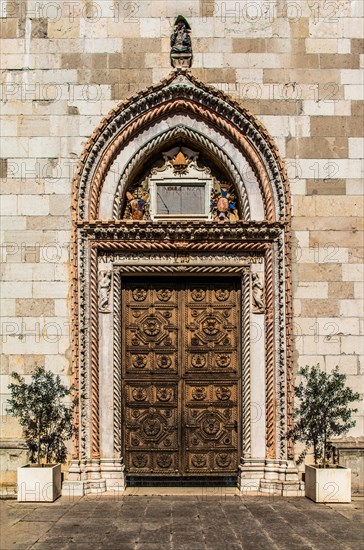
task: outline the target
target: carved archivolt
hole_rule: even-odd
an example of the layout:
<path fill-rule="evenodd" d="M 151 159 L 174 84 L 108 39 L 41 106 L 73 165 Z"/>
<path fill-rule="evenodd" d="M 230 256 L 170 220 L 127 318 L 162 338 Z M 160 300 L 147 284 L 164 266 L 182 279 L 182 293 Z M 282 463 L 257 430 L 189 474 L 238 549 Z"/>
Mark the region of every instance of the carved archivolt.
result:
<path fill-rule="evenodd" d="M 134 96 L 130 100 L 123 102 L 102 121 L 89 140 L 79 163 L 74 181 L 74 198 L 73 207 L 77 218 L 97 219 L 98 200 L 103 182 L 113 160 L 122 148 L 139 132 L 154 121 L 178 112 L 184 112 L 215 126 L 232 139 L 245 154 L 260 183 L 266 208 L 266 218 L 269 220 L 290 218 L 290 199 L 287 179 L 282 160 L 272 139 L 267 131 L 248 110 L 243 108 L 223 93 L 200 82 L 187 71 L 183 69 L 175 69 L 166 79 L 159 84 Z M 90 199 L 88 217 L 84 211 L 86 195 Z M 277 196 L 278 204 L 278 212 L 275 207 L 273 189 Z"/>
<path fill-rule="evenodd" d="M 213 154 L 216 159 L 219 159 L 229 173 L 236 187 L 240 192 L 240 201 L 243 219 L 250 220 L 250 212 L 249 201 L 244 182 L 233 160 L 219 147 L 210 139 L 194 129 L 181 125 L 177 126 L 154 137 L 142 146 L 131 159 L 125 168 L 119 180 L 114 198 L 113 215 L 114 219 L 120 219 L 122 206 L 122 201 L 127 183 L 131 180 L 133 173 L 140 163 L 147 158 L 149 153 L 153 151 L 158 147 L 174 138 L 189 138 L 191 142 L 201 146 Z"/>

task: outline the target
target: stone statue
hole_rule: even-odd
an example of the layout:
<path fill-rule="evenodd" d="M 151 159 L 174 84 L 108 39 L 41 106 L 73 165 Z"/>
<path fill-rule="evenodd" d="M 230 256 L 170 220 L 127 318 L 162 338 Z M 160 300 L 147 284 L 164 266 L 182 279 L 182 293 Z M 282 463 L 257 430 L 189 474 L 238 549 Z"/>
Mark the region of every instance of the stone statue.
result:
<path fill-rule="evenodd" d="M 180 20 L 175 26 L 174 32 L 172 33 L 170 42 L 171 44 L 171 53 L 192 53 L 192 45 L 191 41 L 190 32 L 186 24 L 183 20 Z"/>
<path fill-rule="evenodd" d="M 107 271 L 103 272 L 100 272 L 99 279 L 99 311 L 105 313 L 110 312 L 109 303 L 109 298 L 111 287 L 111 271 Z"/>
<path fill-rule="evenodd" d="M 252 312 L 258 314 L 264 313 L 264 291 L 262 282 L 258 273 L 252 273 Z"/>
<path fill-rule="evenodd" d="M 171 63 L 173 67 L 190 67 L 192 63 L 192 45 L 190 33 L 191 32 L 190 27 L 186 19 L 182 16 L 178 16 L 176 20 L 174 30 L 170 38 L 171 52 Z"/>

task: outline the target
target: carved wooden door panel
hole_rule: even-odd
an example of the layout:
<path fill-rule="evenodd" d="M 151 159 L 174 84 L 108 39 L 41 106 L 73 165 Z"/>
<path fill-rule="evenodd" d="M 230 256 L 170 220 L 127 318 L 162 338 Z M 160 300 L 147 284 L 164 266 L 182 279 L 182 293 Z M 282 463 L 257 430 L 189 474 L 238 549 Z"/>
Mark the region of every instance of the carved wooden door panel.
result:
<path fill-rule="evenodd" d="M 238 308 L 239 288 L 237 283 L 234 279 L 225 283 L 219 280 L 206 284 L 191 280 L 184 289 L 184 344 L 182 348 L 182 376 L 184 380 L 183 416 L 184 443 L 182 448 L 185 471 L 187 475 L 215 475 L 236 473 L 238 461 L 239 440 L 238 435 L 238 411 L 239 377 L 238 337 L 239 323 Z"/>
<path fill-rule="evenodd" d="M 122 312 L 123 381 L 124 395 L 123 403 L 124 453 L 127 474 L 133 475 L 182 476 L 230 475 L 237 472 L 239 449 L 238 433 L 240 374 L 239 339 L 239 283 L 233 279 L 226 281 L 214 279 L 203 285 L 199 279 L 165 281 L 151 278 L 124 282 Z"/>

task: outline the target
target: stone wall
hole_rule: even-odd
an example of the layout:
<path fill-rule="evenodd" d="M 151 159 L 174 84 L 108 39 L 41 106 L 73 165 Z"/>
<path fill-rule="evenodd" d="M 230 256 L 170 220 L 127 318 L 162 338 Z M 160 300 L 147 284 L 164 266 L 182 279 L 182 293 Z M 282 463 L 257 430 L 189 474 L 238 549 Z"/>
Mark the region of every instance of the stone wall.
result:
<path fill-rule="evenodd" d="M 1 4 L 2 130 L 3 140 L 0 169 L 4 194 L 2 201 L 3 318 L 2 323 L 2 438 L 16 440 L 20 434 L 13 419 L 6 416 L 5 403 L 10 372 L 31 373 L 35 364 L 46 366 L 68 380 L 70 373 L 70 291 L 69 260 L 71 181 L 77 159 L 94 128 L 117 102 L 164 77 L 170 71 L 169 39 L 176 16 L 183 13 L 191 25 L 194 55 L 192 73 L 236 98 L 260 118 L 273 136 L 287 165 L 292 192 L 294 251 L 293 280 L 296 366 L 319 363 L 328 370 L 338 364 L 352 387 L 362 392 L 362 353 L 363 267 L 361 158 L 363 153 L 362 120 L 363 108 L 362 51 L 363 4 L 361 0 L 337 0 L 333 2 L 302 0 L 268 1 L 141 0 L 59 1 L 4 0 Z M 349 436 L 356 437 L 363 433 L 363 415 L 357 414 L 357 424 Z"/>

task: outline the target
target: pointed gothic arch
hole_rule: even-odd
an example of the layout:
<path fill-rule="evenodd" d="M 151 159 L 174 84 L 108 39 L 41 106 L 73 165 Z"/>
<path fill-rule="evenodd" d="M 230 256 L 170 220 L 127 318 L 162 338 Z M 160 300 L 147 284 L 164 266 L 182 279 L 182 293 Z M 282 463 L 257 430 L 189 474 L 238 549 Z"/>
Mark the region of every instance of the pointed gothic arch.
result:
<path fill-rule="evenodd" d="M 79 395 L 79 406 L 75 413 L 77 432 L 74 443 L 74 457 L 66 486 L 73 491 L 88 492 L 92 486 L 101 489 L 124 483 L 121 437 L 120 306 L 120 275 L 125 272 L 186 273 L 236 273 L 241 275 L 243 299 L 241 316 L 244 329 L 242 371 L 242 459 L 239 476 L 241 487 L 246 477 L 256 484 L 283 476 L 291 472 L 289 460 L 293 458 L 292 442 L 286 440 L 285 434 L 292 421 L 293 408 L 292 375 L 290 252 L 290 191 L 283 162 L 269 133 L 251 113 L 223 93 L 197 80 L 188 70 L 177 68 L 164 80 L 121 103 L 103 119 L 88 141 L 81 156 L 73 183 L 73 361 L 74 383 Z M 222 223 L 212 221 L 180 219 L 166 221 L 150 220 L 133 221 L 120 219 L 125 194 L 138 168 L 153 156 L 179 141 L 190 145 L 222 167 L 237 191 L 242 220 Z M 264 396 L 258 433 L 252 435 L 254 398 L 258 376 L 265 379 L 259 395 Z M 255 344 L 251 333 L 254 322 L 261 331 L 264 344 L 259 360 L 264 366 L 255 365 L 251 352 Z M 255 282 L 261 276 L 264 281 L 264 311 L 254 309 Z M 178 262 L 191 252 L 197 265 L 182 266 Z M 112 334 L 113 345 L 106 350 L 105 334 Z M 146 253 L 149 264 L 142 270 L 139 264 Z M 229 265 L 225 266 L 221 254 L 231 257 Z M 161 253 L 169 257 L 169 266 L 163 264 Z M 105 400 L 111 388 L 112 408 Z"/>

